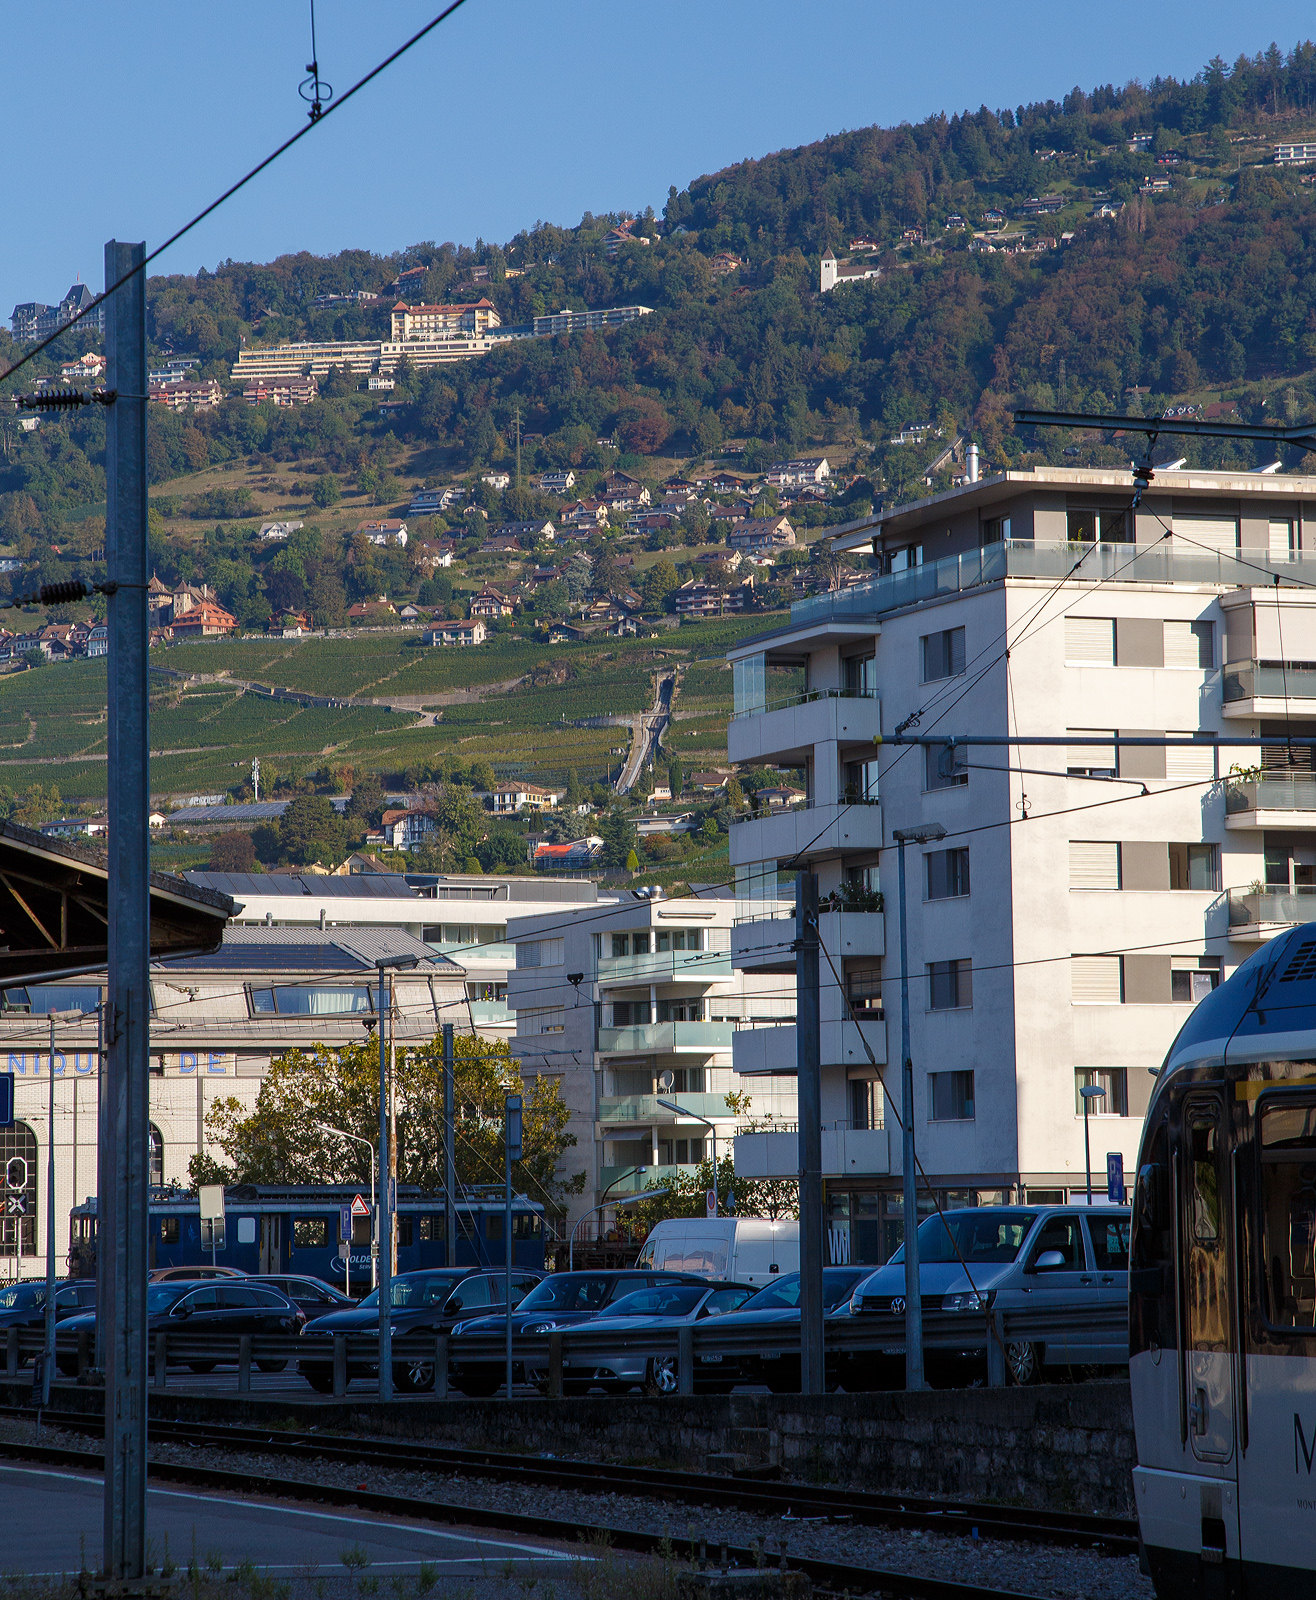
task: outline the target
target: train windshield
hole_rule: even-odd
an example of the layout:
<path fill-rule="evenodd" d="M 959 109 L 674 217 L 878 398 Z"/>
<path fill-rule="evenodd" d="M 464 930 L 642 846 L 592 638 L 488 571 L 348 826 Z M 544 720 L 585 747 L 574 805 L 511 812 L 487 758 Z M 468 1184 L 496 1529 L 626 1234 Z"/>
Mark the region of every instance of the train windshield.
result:
<path fill-rule="evenodd" d="M 1037 1212 L 976 1208 L 927 1218 L 918 1229 L 920 1264 L 963 1261 L 967 1264 L 1009 1264 L 1015 1260 L 1037 1216 Z M 902 1245 L 891 1258 L 891 1263 L 904 1262 L 904 1250 Z"/>
<path fill-rule="evenodd" d="M 1313 1248 L 1316 1231 L 1316 1103 L 1263 1103 L 1260 1114 L 1262 1238 L 1269 1321 L 1274 1326 L 1308 1330 L 1316 1326 L 1316 1263 Z"/>

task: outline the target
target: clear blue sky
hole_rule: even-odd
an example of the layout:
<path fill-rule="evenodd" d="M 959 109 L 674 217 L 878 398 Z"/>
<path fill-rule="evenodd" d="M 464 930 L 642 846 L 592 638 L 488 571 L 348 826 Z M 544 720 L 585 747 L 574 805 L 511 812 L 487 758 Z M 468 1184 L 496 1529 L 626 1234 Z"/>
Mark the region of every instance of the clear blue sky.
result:
<path fill-rule="evenodd" d="M 463 10 L 170 253 L 156 270 L 194 271 L 227 258 L 267 260 L 286 250 L 393 249 L 421 240 L 502 241 L 538 219 L 574 224 L 585 210 L 661 208 L 669 188 L 729 163 L 854 127 L 1060 96 L 1074 85 L 1194 73 L 1212 55 L 1253 54 L 1274 39 L 1285 49 L 1316 32 L 1309 6 L 1176 0 L 1057 8 L 1052 0 L 916 5 L 837 0 L 829 6 L 770 0 L 557 0 L 468 0 Z M 69 0 L 55 12 L 44 6 L 8 7 L 5 18 L 7 162 L 0 249 L 0 317 L 18 300 L 57 300 L 77 275 L 100 288 L 105 238 L 160 240 L 299 125 L 305 113 L 296 88 L 310 55 L 306 0 L 136 1 L 129 5 Z M 321 75 L 343 89 L 440 8 L 440 0 L 318 0 Z"/>

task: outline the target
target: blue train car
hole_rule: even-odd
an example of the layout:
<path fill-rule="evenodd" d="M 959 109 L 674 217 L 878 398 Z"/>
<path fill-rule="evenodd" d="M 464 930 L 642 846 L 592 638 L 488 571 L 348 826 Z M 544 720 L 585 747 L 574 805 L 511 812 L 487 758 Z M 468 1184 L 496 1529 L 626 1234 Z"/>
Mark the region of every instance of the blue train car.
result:
<path fill-rule="evenodd" d="M 149 1263 L 152 1268 L 217 1263 L 253 1273 L 301 1273 L 361 1293 L 370 1285 L 373 1217 L 355 1217 L 350 1243 L 344 1239 L 344 1214 L 359 1191 L 349 1187 L 240 1185 L 226 1189 L 224 1245 L 215 1248 L 203 1243 L 198 1195 L 154 1190 L 149 1207 Z M 396 1217 L 399 1272 L 448 1266 L 501 1266 L 505 1263 L 504 1202 L 499 1189 L 468 1190 L 456 1204 L 455 1255 L 449 1255 L 443 1198 L 399 1185 Z M 518 1194 L 513 1200 L 511 1221 L 514 1265 L 537 1270 L 544 1267 L 545 1231 L 543 1205 Z M 95 1271 L 96 1201 L 91 1199 L 71 1211 L 71 1260 L 76 1253 L 81 1269 Z"/>

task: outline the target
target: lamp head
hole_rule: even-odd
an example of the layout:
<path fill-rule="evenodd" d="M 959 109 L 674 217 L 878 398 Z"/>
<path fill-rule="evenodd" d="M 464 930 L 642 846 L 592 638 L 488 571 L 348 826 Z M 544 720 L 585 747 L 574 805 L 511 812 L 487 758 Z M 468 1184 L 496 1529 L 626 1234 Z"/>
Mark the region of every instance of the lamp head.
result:
<path fill-rule="evenodd" d="M 376 958 L 374 964 L 381 973 L 384 969 L 403 970 L 415 968 L 418 964 L 419 958 L 415 953 L 401 953 L 393 955 Z"/>
<path fill-rule="evenodd" d="M 1104 1099 L 1107 1091 L 1099 1085 L 1089 1084 L 1081 1087 L 1080 1093 L 1085 1101 L 1090 1103 L 1100 1099 Z"/>
<path fill-rule="evenodd" d="M 940 822 L 931 822 L 904 829 L 892 829 L 892 840 L 897 843 L 920 843 L 942 840 L 946 835 L 946 828 Z"/>

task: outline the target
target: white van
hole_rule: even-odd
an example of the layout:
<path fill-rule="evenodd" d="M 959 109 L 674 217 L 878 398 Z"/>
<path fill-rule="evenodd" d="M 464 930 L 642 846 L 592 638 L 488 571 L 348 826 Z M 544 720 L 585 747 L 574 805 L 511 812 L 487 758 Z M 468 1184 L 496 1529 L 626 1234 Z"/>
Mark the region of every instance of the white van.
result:
<path fill-rule="evenodd" d="M 799 1271 L 799 1222 L 732 1218 L 677 1218 L 658 1222 L 647 1237 L 635 1266 L 640 1269 L 687 1272 L 715 1279 L 763 1286 L 779 1275 Z"/>

